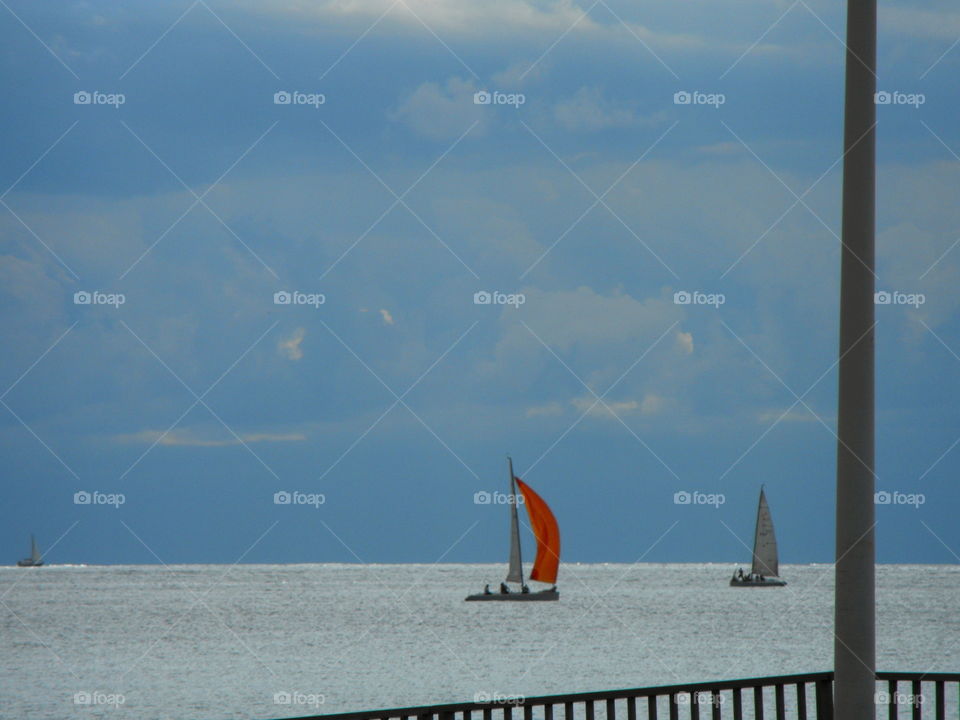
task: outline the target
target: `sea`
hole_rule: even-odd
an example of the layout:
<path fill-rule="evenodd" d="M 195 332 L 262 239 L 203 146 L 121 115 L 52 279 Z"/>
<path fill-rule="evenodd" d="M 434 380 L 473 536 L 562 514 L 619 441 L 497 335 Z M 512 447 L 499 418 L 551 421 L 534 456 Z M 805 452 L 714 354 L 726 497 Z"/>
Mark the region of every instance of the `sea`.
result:
<path fill-rule="evenodd" d="M 502 564 L 375 565 L 305 564 L 301 565 L 54 566 L 32 569 L 0 568 L 0 717 L 22 719 L 102 718 L 175 719 L 280 718 L 426 704 L 554 694 L 827 670 L 832 667 L 833 571 L 830 565 L 782 565 L 787 588 L 728 588 L 733 564 L 566 564 L 561 567 L 559 603 L 464 603 L 464 597 L 489 583 L 496 590 L 505 570 Z M 960 566 L 883 565 L 877 569 L 877 662 L 879 670 L 960 672 Z"/>

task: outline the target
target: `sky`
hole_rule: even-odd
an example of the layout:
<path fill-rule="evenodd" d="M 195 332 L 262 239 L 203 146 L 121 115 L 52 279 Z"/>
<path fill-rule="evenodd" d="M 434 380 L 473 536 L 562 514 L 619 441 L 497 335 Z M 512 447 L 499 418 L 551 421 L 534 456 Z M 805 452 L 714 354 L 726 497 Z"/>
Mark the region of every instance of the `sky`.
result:
<path fill-rule="evenodd" d="M 748 562 L 759 487 L 765 485 L 784 563 L 833 562 L 844 4 L 817 0 L 700 2 L 381 0 L 346 2 L 78 2 L 59 7 L 16 0 L 0 8 L 0 133 L 1 452 L 4 563 L 25 556 L 33 532 L 51 563 L 506 562 L 508 512 L 492 493 L 508 491 L 507 461 L 552 506 L 561 527 L 564 562 Z M 890 2 L 881 7 L 878 73 L 877 380 L 877 543 L 880 563 L 953 563 L 960 560 L 959 418 L 954 403 L 960 377 L 960 243 L 958 98 L 960 11 L 947 2 Z"/>

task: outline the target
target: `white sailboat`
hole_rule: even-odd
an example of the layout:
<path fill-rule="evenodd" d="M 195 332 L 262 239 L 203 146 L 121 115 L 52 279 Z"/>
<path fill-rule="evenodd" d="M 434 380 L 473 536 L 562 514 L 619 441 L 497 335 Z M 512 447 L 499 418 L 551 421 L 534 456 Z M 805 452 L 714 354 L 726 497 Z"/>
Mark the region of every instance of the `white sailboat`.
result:
<path fill-rule="evenodd" d="M 777 587 L 787 585 L 786 581 L 779 578 L 778 549 L 771 515 L 764 491 L 761 485 L 756 523 L 751 572 L 745 576 L 741 567 L 737 569 L 730 581 L 730 587 Z"/>
<path fill-rule="evenodd" d="M 19 560 L 16 564 L 20 567 L 38 567 L 43 565 L 43 559 L 33 535 L 31 535 L 31 553 L 30 557 Z"/>
<path fill-rule="evenodd" d="M 559 563 L 560 543 L 559 527 L 553 513 L 543 499 L 513 473 L 512 460 L 508 458 L 510 481 L 510 545 L 507 575 L 498 592 L 494 594 L 487 585 L 484 592 L 467 596 L 465 601 L 554 601 L 560 599 L 556 584 Z M 523 499 L 537 543 L 537 553 L 530 575 L 531 580 L 551 584 L 550 588 L 532 592 L 524 582 L 517 506 L 519 497 Z M 511 591 L 507 583 L 516 583 L 520 585 L 520 591 Z"/>

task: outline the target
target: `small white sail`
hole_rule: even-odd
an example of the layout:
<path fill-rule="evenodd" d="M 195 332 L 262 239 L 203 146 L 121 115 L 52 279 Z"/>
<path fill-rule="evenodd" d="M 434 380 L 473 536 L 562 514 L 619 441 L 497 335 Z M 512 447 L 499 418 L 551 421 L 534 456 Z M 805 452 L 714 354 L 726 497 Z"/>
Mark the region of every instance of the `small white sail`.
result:
<path fill-rule="evenodd" d="M 779 577 L 777 544 L 772 519 L 763 489 L 761 488 L 758 508 L 753 555 L 752 572 L 756 575 L 762 575 L 766 577 Z"/>
<path fill-rule="evenodd" d="M 523 583 L 522 561 L 521 557 L 519 525 L 516 499 L 517 495 L 512 468 L 512 460 L 510 463 L 510 470 L 511 480 L 510 484 L 511 494 L 511 512 L 510 545 L 509 563 L 508 572 L 506 578 L 507 582 Z"/>

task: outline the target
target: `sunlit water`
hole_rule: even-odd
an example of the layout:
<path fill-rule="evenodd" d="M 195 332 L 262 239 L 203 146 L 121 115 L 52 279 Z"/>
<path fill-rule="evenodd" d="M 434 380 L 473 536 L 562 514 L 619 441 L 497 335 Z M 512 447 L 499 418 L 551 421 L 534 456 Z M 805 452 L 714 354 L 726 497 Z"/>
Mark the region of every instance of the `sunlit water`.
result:
<path fill-rule="evenodd" d="M 832 666 L 832 569 L 828 566 L 785 566 L 781 572 L 790 584 L 784 589 L 729 589 L 730 565 L 610 565 L 598 564 L 562 567 L 559 603 L 463 603 L 464 596 L 490 582 L 495 586 L 505 569 L 500 565 L 422 565 L 150 566 L 0 568 L 0 635 L 4 652 L 0 677 L 0 716 L 7 718 L 273 718 L 474 699 L 478 695 L 535 695 L 826 670 Z M 878 665 L 881 670 L 960 671 L 960 566 L 883 566 L 878 569 Z M 300 705 L 277 704 L 289 691 Z M 90 704 L 75 704 L 76 693 L 89 693 Z"/>

